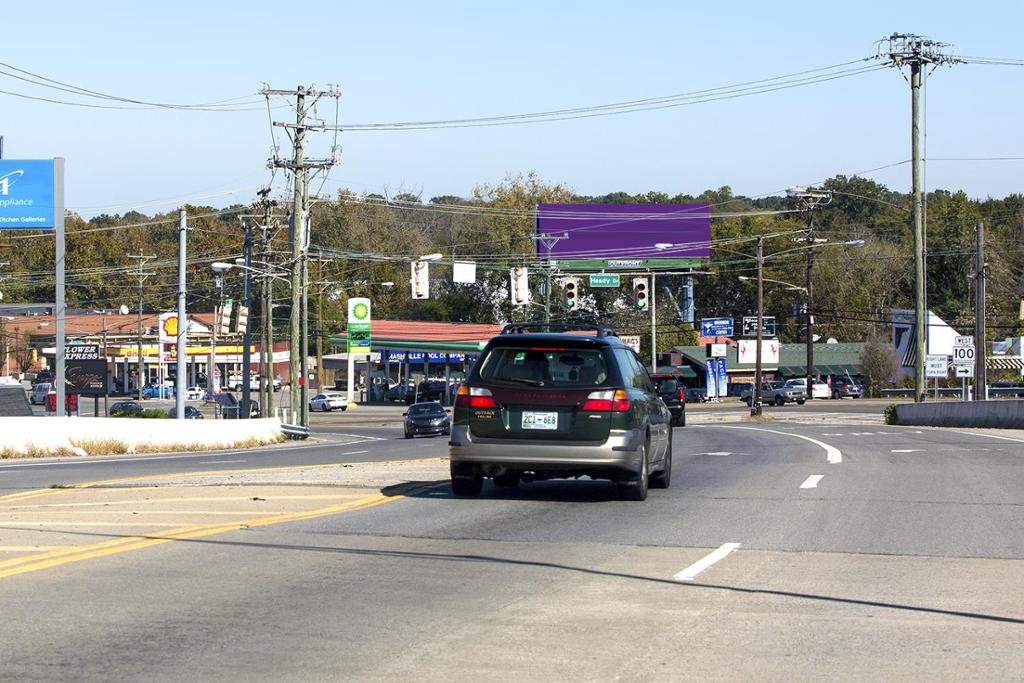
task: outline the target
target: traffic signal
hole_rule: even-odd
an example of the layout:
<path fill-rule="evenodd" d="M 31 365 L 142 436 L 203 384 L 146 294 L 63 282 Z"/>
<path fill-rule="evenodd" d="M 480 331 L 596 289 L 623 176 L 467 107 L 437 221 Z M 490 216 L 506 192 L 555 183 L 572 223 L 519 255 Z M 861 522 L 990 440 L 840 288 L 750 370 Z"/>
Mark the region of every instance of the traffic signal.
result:
<path fill-rule="evenodd" d="M 411 265 L 412 273 L 411 272 L 412 299 L 425 299 L 429 298 L 429 263 L 422 261 L 414 261 Z"/>
<path fill-rule="evenodd" d="M 238 312 L 237 319 L 235 324 L 236 326 L 234 331 L 245 334 L 247 327 L 247 319 L 249 310 L 247 306 L 240 306 L 238 308 Z"/>
<path fill-rule="evenodd" d="M 528 279 L 528 269 L 524 266 L 519 266 L 511 269 L 510 277 L 511 283 L 511 301 L 513 305 L 527 305 L 530 301 L 530 293 Z"/>
<path fill-rule="evenodd" d="M 221 307 L 219 324 L 218 325 L 218 334 L 223 335 L 229 334 L 231 330 L 231 321 L 233 306 L 233 301 L 230 299 L 226 299 L 223 303 Z"/>
<path fill-rule="evenodd" d="M 640 310 L 646 310 L 648 307 L 648 279 L 642 278 L 633 278 L 633 294 L 634 306 Z"/>
<path fill-rule="evenodd" d="M 579 289 L 578 280 L 570 277 L 563 280 L 562 295 L 564 308 L 568 311 L 574 310 L 578 302 Z"/>

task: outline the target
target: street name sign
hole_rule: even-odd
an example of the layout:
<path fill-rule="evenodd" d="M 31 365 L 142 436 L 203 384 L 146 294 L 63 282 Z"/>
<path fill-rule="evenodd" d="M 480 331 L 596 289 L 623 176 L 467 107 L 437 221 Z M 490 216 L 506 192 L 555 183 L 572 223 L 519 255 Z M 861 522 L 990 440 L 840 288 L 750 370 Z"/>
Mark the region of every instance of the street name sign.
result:
<path fill-rule="evenodd" d="M 608 288 L 619 287 L 621 283 L 621 279 L 619 274 L 590 274 L 589 279 L 589 286 L 593 288 L 603 287 Z"/>
<path fill-rule="evenodd" d="M 732 318 L 712 318 L 708 319 L 701 319 L 701 332 L 702 336 L 732 336 L 734 333 L 734 323 Z"/>

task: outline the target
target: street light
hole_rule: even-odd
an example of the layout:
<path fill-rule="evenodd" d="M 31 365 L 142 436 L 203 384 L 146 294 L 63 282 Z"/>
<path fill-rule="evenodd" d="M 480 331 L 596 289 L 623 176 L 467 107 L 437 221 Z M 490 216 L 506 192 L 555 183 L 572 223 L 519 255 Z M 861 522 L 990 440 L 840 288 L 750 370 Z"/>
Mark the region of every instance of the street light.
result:
<path fill-rule="evenodd" d="M 798 291 L 802 291 L 806 293 L 807 289 L 804 287 L 792 284 L 784 281 L 767 278 L 762 278 L 762 282 L 769 282 L 783 285 L 787 287 L 787 289 Z M 743 281 L 748 281 L 757 278 L 751 278 L 748 276 L 738 276 L 738 280 Z"/>
<path fill-rule="evenodd" d="M 417 260 L 430 262 L 439 261 L 443 258 L 443 254 L 439 253 L 434 253 L 426 255 L 420 256 Z"/>

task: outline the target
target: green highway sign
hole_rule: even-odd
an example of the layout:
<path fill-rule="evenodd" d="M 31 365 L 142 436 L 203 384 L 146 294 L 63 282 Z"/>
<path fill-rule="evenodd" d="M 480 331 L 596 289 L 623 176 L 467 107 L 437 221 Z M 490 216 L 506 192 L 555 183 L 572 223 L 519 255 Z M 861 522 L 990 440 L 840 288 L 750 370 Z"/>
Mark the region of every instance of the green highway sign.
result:
<path fill-rule="evenodd" d="M 603 274 L 591 274 L 589 277 L 589 286 L 593 288 L 602 287 L 610 288 L 611 287 L 620 287 L 620 275 L 616 274 Z"/>

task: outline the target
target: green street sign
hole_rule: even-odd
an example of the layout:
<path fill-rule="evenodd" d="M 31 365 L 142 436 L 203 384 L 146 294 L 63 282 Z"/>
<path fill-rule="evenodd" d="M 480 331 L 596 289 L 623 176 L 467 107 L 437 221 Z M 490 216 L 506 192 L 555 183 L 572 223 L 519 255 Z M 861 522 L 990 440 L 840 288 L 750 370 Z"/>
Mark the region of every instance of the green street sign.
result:
<path fill-rule="evenodd" d="M 613 287 L 619 287 L 621 283 L 619 274 L 591 274 L 589 277 L 589 286 L 593 288 L 602 287 L 608 288 Z"/>

